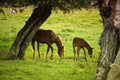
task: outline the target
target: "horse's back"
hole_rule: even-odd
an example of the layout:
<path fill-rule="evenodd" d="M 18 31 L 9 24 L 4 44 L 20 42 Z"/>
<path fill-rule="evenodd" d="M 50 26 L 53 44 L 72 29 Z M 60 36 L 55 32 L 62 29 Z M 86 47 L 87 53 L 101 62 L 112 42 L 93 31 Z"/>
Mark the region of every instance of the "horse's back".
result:
<path fill-rule="evenodd" d="M 50 42 L 50 43 L 54 42 L 55 39 L 57 35 L 51 30 L 47 30 L 39 29 L 36 33 L 33 38 L 34 40 L 40 43 L 45 43 Z"/>

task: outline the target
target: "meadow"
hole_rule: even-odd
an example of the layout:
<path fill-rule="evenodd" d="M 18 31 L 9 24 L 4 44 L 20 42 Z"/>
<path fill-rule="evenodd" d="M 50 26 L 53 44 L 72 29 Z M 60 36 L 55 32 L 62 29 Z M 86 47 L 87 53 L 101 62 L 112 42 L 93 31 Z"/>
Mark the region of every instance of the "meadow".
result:
<path fill-rule="evenodd" d="M 14 60 L 6 60 L 4 59 L 9 51 L 10 48 L 19 30 L 23 27 L 30 16 L 32 12 L 31 8 L 26 9 L 24 13 L 10 14 L 10 13 L 7 8 L 4 8 L 5 12 L 5 15 L 1 14 L 0 15 L 0 80 L 92 80 L 94 79 L 94 75 L 96 71 L 97 64 L 97 60 L 99 56 L 100 50 L 100 48 L 98 44 L 101 33 L 103 28 L 102 27 L 102 22 L 101 18 L 99 14 L 99 10 L 97 9 L 92 9 L 89 11 L 84 9 L 80 11 L 79 10 L 65 14 L 60 11 L 56 13 L 53 11 L 51 15 L 47 20 L 40 28 L 45 29 L 50 29 L 54 31 L 60 38 L 65 48 L 64 59 L 60 59 L 57 53 L 57 48 L 55 44 L 53 44 L 54 50 L 54 56 L 53 60 L 47 59 L 45 58 L 47 46 L 45 44 L 41 45 L 41 58 L 39 59 L 36 50 L 36 55 L 35 59 L 32 59 L 32 52 L 30 44 L 26 51 L 24 58 L 24 60 L 18 60 L 20 59 Z M 91 59 L 87 53 L 87 58 L 88 62 L 87 63 L 84 59 L 83 51 L 81 49 L 80 54 L 80 59 L 79 61 L 75 61 L 73 60 L 73 56 L 72 39 L 75 37 L 79 37 L 83 38 L 94 48 L 93 52 L 93 56 Z M 52 52 L 49 52 L 49 57 L 51 53 Z"/>

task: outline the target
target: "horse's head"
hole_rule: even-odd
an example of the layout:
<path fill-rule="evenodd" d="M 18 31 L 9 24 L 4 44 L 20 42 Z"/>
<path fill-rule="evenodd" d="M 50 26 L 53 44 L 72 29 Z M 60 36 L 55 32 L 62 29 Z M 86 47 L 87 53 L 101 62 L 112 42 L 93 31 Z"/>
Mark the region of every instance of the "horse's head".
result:
<path fill-rule="evenodd" d="M 93 49 L 95 48 L 90 48 L 88 51 L 88 52 L 90 56 L 91 57 L 92 57 Z"/>
<path fill-rule="evenodd" d="M 60 49 L 58 51 L 59 56 L 62 58 L 64 57 L 64 46 L 60 47 Z"/>

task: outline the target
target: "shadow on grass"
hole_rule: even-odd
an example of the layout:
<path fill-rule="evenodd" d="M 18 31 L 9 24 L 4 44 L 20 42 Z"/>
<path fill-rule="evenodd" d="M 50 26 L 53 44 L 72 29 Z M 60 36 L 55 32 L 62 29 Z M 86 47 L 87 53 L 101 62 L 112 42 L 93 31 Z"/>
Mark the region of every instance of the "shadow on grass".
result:
<path fill-rule="evenodd" d="M 5 60 L 8 53 L 6 52 L 0 52 L 0 60 Z"/>

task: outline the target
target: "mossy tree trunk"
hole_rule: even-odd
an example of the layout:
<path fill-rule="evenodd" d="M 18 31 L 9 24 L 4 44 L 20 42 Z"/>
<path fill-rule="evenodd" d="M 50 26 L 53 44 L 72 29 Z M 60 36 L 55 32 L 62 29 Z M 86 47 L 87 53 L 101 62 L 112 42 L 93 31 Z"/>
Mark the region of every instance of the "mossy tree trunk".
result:
<path fill-rule="evenodd" d="M 42 4 L 44 5 L 41 5 L 37 8 L 35 8 L 31 16 L 26 23 L 23 28 L 19 31 L 15 40 L 9 51 L 8 55 L 7 56 L 8 59 L 15 59 L 19 58 L 22 59 L 24 57 L 25 51 L 28 46 L 29 43 L 36 32 L 39 28 L 46 20 L 50 15 L 51 14 L 52 6 L 51 6 L 47 4 Z"/>
<path fill-rule="evenodd" d="M 98 65 L 97 70 L 95 76 L 95 80 L 115 80 L 120 80 L 120 71 L 120 65 L 119 63 L 120 59 L 120 0 L 98 0 L 99 8 L 100 8 L 100 12 L 101 16 L 102 16 L 104 29 L 101 35 L 99 43 L 101 48 L 101 52 L 98 60 Z M 111 69 L 111 65 L 113 65 L 114 64 L 118 66 L 117 71 L 119 72 L 114 73 L 111 74 L 111 71 L 114 71 L 112 67 Z M 117 75 L 119 75 L 119 76 L 117 76 L 117 78 L 116 78 L 112 76 L 114 75 L 112 74 Z M 110 79 L 110 76 L 109 76 L 107 75 L 111 75 L 111 77 L 113 77 L 114 78 Z M 118 56 L 119 56 L 119 57 L 115 57 Z M 117 79 L 118 77 L 119 78 L 119 79 Z"/>

